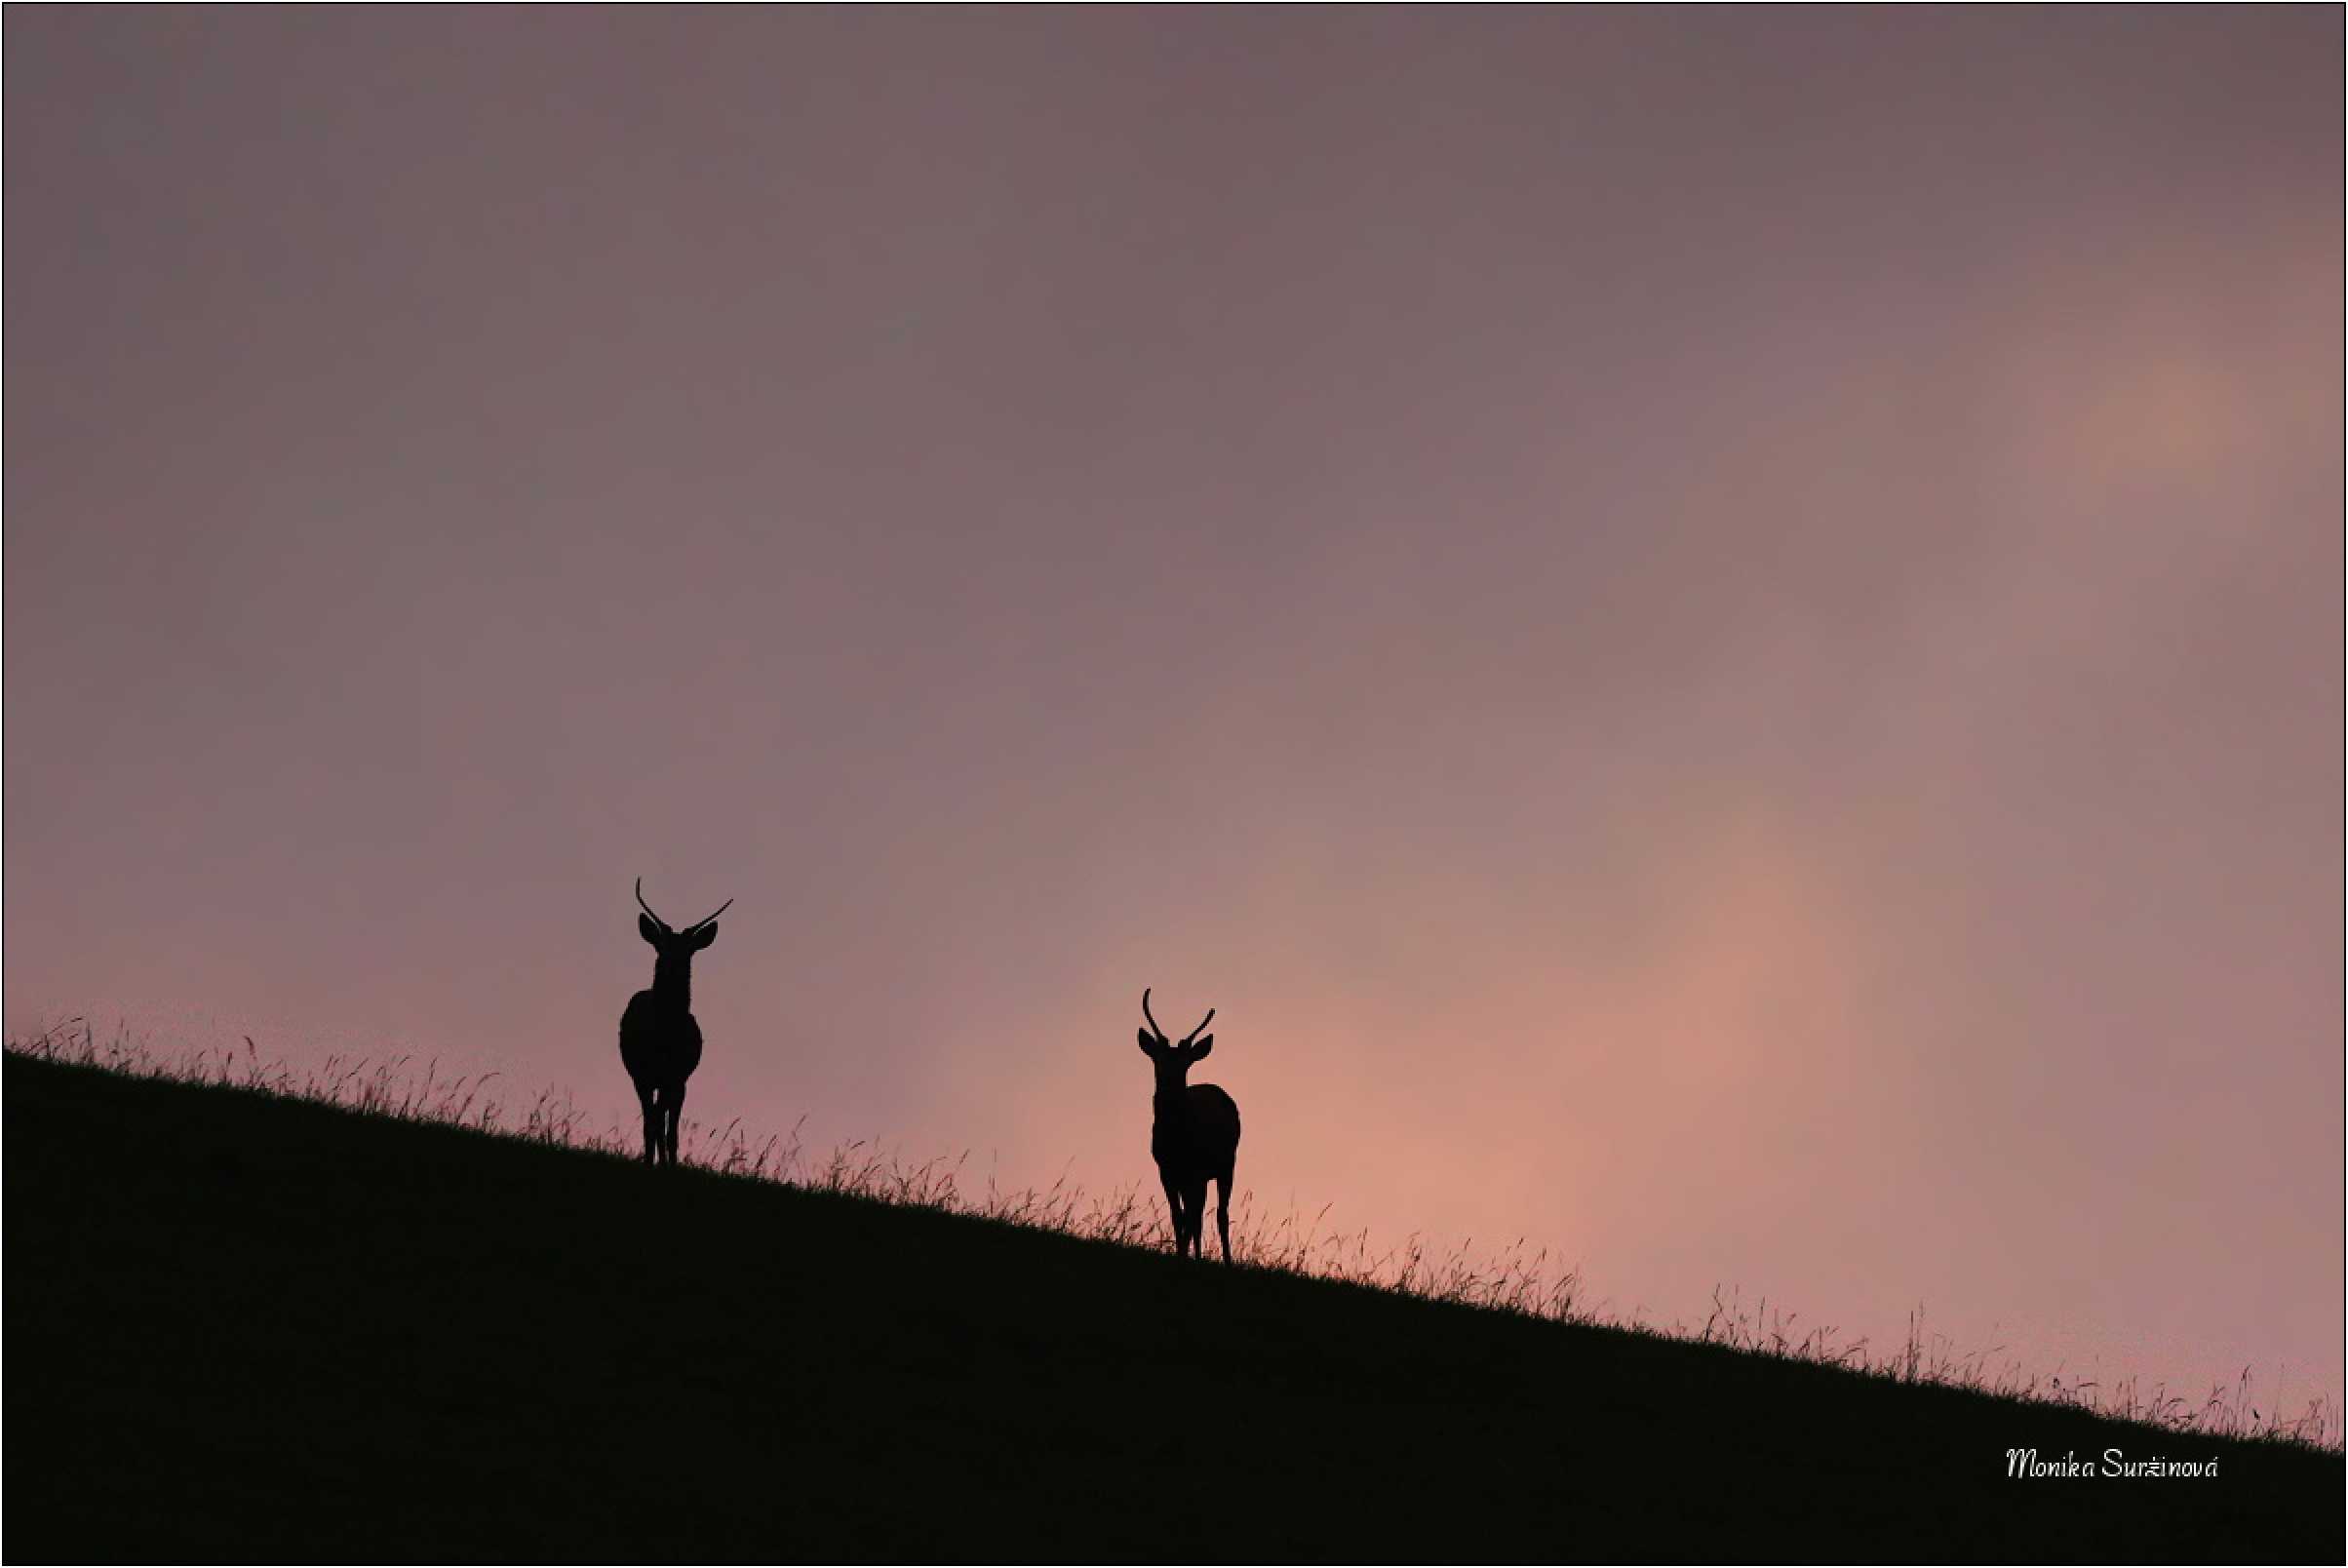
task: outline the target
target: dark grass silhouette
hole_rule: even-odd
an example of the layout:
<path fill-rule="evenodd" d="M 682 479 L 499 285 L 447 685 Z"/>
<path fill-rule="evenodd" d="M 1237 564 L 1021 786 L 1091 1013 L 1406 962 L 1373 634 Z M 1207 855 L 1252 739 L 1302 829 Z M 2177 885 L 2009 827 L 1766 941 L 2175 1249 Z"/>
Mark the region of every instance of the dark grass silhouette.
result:
<path fill-rule="evenodd" d="M 731 906 L 731 898 L 711 915 L 680 930 L 667 925 L 642 897 L 641 877 L 636 883 L 640 935 L 656 953 L 652 987 L 634 994 L 624 1011 L 619 1030 L 621 1057 L 640 1101 L 644 1120 L 645 1163 L 675 1166 L 686 1082 L 701 1061 L 703 1037 L 690 1011 L 690 965 L 695 953 L 707 949 L 717 937 L 717 918 Z"/>
<path fill-rule="evenodd" d="M 230 1089 L 156 1081 L 11 1055 L 5 1063 L 8 1498 L 0 1553 L 14 1560 L 548 1559 L 1727 1559 L 2336 1560 L 2343 1554 L 2341 1456 L 2305 1445 L 2197 1434 L 1661 1336 L 1458 1307 L 1254 1268 L 1201 1270 L 1155 1251 L 682 1168 L 658 1181 L 622 1158 Z M 2218 1461 L 2214 1480 L 2008 1480 L 2007 1449 L 2092 1460 L 2114 1445 L 2131 1456 Z M 643 1267 L 650 1233 L 671 1268 Z"/>
<path fill-rule="evenodd" d="M 1229 1211 L 1241 1123 L 1234 1100 L 1216 1084 L 1188 1085 L 1189 1067 L 1210 1054 L 1215 1037 L 1198 1038 L 1216 1014 L 1214 1008 L 1181 1042 L 1171 1042 L 1151 1016 L 1147 987 L 1141 1000 L 1147 1027 L 1137 1033 L 1140 1048 L 1152 1061 L 1154 1075 L 1151 1151 L 1163 1188 L 1178 1255 L 1201 1256 L 1204 1202 L 1210 1179 L 1217 1187 L 1216 1214 L 1224 1263 L 1232 1262 Z"/>

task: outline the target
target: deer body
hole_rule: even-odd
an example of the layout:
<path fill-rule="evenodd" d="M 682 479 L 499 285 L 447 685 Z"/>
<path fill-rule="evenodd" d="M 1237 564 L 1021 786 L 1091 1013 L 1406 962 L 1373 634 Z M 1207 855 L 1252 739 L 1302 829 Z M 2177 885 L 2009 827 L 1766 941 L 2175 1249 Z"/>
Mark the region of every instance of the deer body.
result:
<path fill-rule="evenodd" d="M 1224 1262 L 1231 1262 L 1228 1209 L 1241 1124 L 1235 1101 L 1218 1085 L 1187 1083 L 1188 1069 L 1211 1050 L 1214 1037 L 1199 1038 L 1214 1012 L 1179 1043 L 1170 1042 L 1151 1018 L 1146 989 L 1142 1004 L 1149 1027 L 1139 1032 L 1140 1048 L 1151 1058 L 1155 1075 L 1152 1151 L 1166 1196 L 1178 1255 L 1201 1256 L 1206 1189 L 1211 1180 L 1217 1187 L 1216 1216 Z"/>
<path fill-rule="evenodd" d="M 702 1060 L 703 1036 L 690 1011 L 690 966 L 693 956 L 715 941 L 717 916 L 731 904 L 681 931 L 667 925 L 642 899 L 640 879 L 636 897 L 645 910 L 639 921 L 640 935 L 656 950 L 653 984 L 631 998 L 620 1023 L 620 1053 L 643 1111 L 646 1163 L 674 1165 L 677 1159 L 679 1127 L 686 1081 Z"/>

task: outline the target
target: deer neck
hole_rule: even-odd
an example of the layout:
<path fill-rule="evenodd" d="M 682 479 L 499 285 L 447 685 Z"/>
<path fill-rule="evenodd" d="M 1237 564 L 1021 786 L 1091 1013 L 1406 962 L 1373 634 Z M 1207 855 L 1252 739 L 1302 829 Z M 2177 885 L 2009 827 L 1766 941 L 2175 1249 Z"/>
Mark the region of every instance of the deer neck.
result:
<path fill-rule="evenodd" d="M 1178 1120 L 1185 1113 L 1188 1085 L 1184 1079 L 1176 1079 L 1170 1083 L 1160 1079 L 1154 1094 L 1154 1115 L 1158 1121 Z"/>
<path fill-rule="evenodd" d="M 680 1013 L 690 1012 L 690 956 L 656 956 L 651 995 L 664 1007 Z"/>

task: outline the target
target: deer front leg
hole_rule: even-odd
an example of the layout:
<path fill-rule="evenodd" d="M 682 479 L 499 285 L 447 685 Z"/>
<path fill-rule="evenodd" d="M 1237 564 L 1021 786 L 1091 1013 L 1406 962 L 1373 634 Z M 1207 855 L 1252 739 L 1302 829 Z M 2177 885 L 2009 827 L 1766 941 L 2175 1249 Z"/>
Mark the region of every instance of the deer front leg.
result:
<path fill-rule="evenodd" d="M 654 1091 L 649 1085 L 639 1084 L 638 1088 L 644 1130 L 644 1162 L 648 1165 L 656 1163 L 659 1146 L 661 1114 L 656 1104 Z"/>
<path fill-rule="evenodd" d="M 685 1098 L 685 1085 L 681 1082 L 669 1086 L 661 1093 L 664 1123 L 662 1133 L 662 1150 L 665 1163 L 672 1167 L 677 1163 L 679 1134 L 683 1105 Z"/>
<path fill-rule="evenodd" d="M 1205 1217 L 1207 1183 L 1203 1178 L 1190 1184 L 1185 1194 L 1191 1257 L 1203 1260 L 1203 1234 Z"/>

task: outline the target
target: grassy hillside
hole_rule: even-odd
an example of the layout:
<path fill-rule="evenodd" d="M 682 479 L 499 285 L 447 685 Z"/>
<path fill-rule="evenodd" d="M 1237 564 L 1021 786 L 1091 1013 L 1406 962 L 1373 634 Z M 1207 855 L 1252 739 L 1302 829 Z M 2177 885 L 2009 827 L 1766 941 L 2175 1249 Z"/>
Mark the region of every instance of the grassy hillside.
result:
<path fill-rule="evenodd" d="M 6 1063 L 6 1556 L 10 1559 L 1250 1559 L 1907 1558 L 2342 1560 L 2347 1475 L 2336 1452 L 2206 1437 L 1621 1331 L 1554 1324 L 697 1172 L 655 1173 L 602 1156 L 10 1056 Z M 2219 1462 L 2214 1479 L 2008 1479 L 2009 1450 Z"/>

